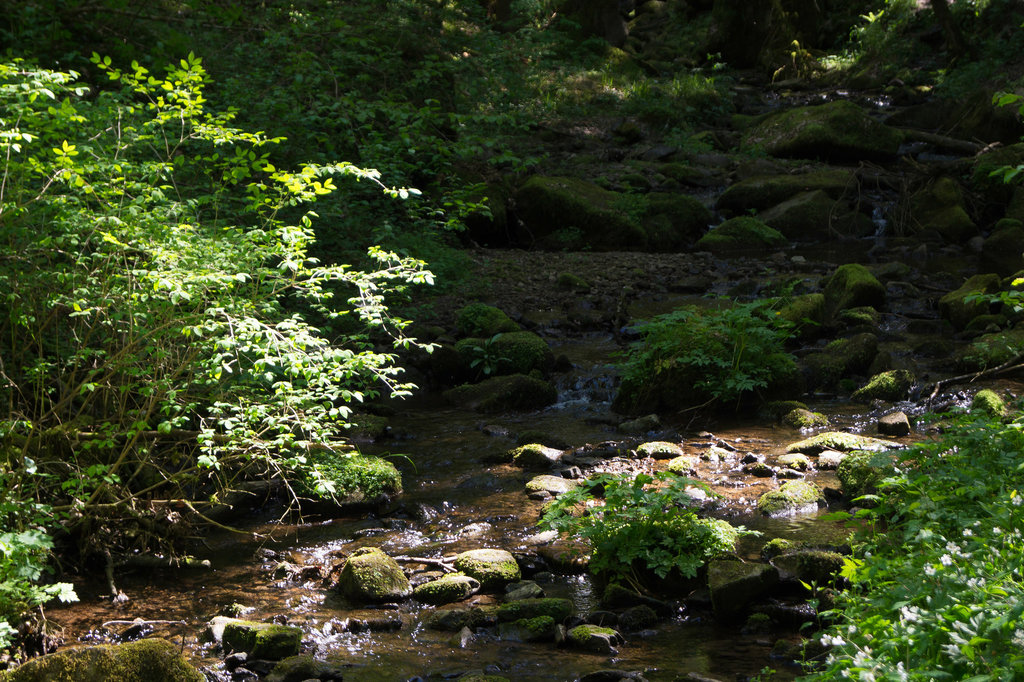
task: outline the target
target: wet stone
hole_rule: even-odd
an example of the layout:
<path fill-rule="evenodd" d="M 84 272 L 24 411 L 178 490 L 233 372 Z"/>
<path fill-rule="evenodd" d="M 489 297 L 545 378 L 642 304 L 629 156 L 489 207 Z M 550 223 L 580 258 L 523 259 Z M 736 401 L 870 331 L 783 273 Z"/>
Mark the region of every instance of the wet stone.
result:
<path fill-rule="evenodd" d="M 825 450 L 818 455 L 817 460 L 817 468 L 820 470 L 835 470 L 847 455 L 845 453 L 834 450 Z"/>
<path fill-rule="evenodd" d="M 899 437 L 909 435 L 911 428 L 908 416 L 902 410 L 882 416 L 878 421 L 877 425 L 879 434 L 889 436 Z"/>

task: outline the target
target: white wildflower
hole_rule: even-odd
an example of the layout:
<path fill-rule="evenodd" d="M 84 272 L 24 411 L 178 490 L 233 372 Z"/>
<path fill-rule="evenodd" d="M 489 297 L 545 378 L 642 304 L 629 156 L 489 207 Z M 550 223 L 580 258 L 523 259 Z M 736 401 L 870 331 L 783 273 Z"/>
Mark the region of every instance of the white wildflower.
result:
<path fill-rule="evenodd" d="M 974 534 L 970 528 L 965 528 L 963 531 L 963 536 L 966 537 L 970 537 Z"/>
<path fill-rule="evenodd" d="M 939 559 L 943 566 L 951 566 L 953 562 L 952 558 L 949 554 L 945 554 Z"/>
<path fill-rule="evenodd" d="M 901 614 L 904 620 L 911 623 L 920 621 L 919 610 L 913 606 L 905 606 L 901 608 Z"/>
<path fill-rule="evenodd" d="M 871 671 L 865 670 L 860 672 L 859 677 L 859 682 L 875 682 L 876 678 L 875 674 Z"/>
<path fill-rule="evenodd" d="M 1024 630 L 1019 629 L 1015 630 L 1011 643 L 1016 646 L 1024 648 Z"/>
<path fill-rule="evenodd" d="M 924 567 L 924 571 L 927 576 L 934 576 L 936 572 L 935 566 L 929 564 Z"/>
<path fill-rule="evenodd" d="M 1014 506 L 1021 506 L 1024 502 L 1024 498 L 1016 494 L 1011 497 L 1011 501 Z"/>
<path fill-rule="evenodd" d="M 841 636 L 835 635 L 830 635 L 826 634 L 821 637 L 821 644 L 824 646 L 841 646 L 845 644 L 845 640 Z"/>
<path fill-rule="evenodd" d="M 896 674 L 897 678 L 901 682 L 906 682 L 909 678 L 908 674 L 904 666 L 904 664 L 902 661 L 897 664 L 896 670 Z"/>

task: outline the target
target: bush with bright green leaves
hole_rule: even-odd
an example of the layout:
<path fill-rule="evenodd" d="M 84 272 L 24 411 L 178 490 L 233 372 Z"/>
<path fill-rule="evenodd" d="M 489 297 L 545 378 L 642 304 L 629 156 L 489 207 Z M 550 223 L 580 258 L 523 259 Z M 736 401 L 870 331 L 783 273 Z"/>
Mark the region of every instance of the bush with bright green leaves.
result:
<path fill-rule="evenodd" d="M 31 585 L 47 543 L 38 534 L 59 521 L 56 512 L 75 510 L 65 527 L 80 554 L 152 551 L 171 536 L 172 522 L 132 502 L 142 495 L 155 500 L 184 498 L 199 511 L 241 478 L 283 476 L 306 467 L 308 451 L 343 443 L 351 405 L 379 394 L 405 395 L 411 388 L 396 365 L 396 350 L 416 343 L 402 332 L 407 323 L 389 314 L 385 296 L 433 279 L 422 262 L 371 248 L 363 267 L 319 262 L 310 256 L 315 215 L 309 205 L 334 191 L 339 177 L 359 180 L 397 198 L 411 191 L 383 186 L 378 173 L 341 162 L 279 169 L 268 160 L 269 149 L 282 140 L 232 127 L 235 112 L 210 110 L 205 101 L 206 73 L 199 58 L 189 55 L 158 78 L 136 63 L 125 71 L 94 55 L 94 68 L 108 81 L 101 90 L 76 82 L 77 74 L 48 71 L 19 60 L 0 62 L 0 214 L 4 251 L 0 264 L 2 363 L 0 437 L 5 498 L 15 503 L 49 499 L 55 508 L 4 537 L 4 562 L 24 566 L 2 582 L 10 603 L 33 605 Z M 346 334 L 324 335 L 319 322 L 347 319 Z M 146 533 L 119 532 L 131 519 L 149 514 Z"/>
<path fill-rule="evenodd" d="M 708 560 L 733 551 L 736 540 L 748 531 L 722 520 L 700 517 L 693 508 L 686 486 L 699 484 L 683 477 L 662 472 L 654 476 L 639 474 L 635 476 L 602 474 L 593 477 L 580 486 L 561 495 L 545 509 L 539 525 L 571 537 L 583 539 L 593 549 L 589 567 L 594 574 L 639 585 L 647 572 L 664 579 L 673 571 L 684 577 L 693 577 Z"/>
<path fill-rule="evenodd" d="M 794 381 L 798 377 L 794 359 L 784 348 L 792 333 L 792 325 L 775 312 L 772 302 L 763 300 L 714 308 L 687 306 L 657 317 L 639 327 L 643 339 L 631 347 L 620 365 L 622 372 L 622 383 L 613 406 L 619 411 L 633 413 L 670 409 L 690 409 L 714 405 L 720 407 L 735 406 L 765 390 Z"/>
<path fill-rule="evenodd" d="M 882 483 L 882 504 L 876 509 L 858 513 L 878 522 L 859 535 L 854 558 L 847 561 L 844 573 L 853 586 L 837 597 L 837 610 L 825 615 L 836 624 L 820 635 L 821 641 L 832 649 L 822 668 L 806 679 L 817 680 L 864 679 L 919 680 L 1015 680 L 1024 678 L 1024 577 L 1021 572 L 1024 549 L 1024 471 L 1020 454 L 1024 449 L 1024 422 L 1004 424 L 977 411 L 952 421 L 940 440 L 920 444 L 900 456 L 899 474 Z"/>

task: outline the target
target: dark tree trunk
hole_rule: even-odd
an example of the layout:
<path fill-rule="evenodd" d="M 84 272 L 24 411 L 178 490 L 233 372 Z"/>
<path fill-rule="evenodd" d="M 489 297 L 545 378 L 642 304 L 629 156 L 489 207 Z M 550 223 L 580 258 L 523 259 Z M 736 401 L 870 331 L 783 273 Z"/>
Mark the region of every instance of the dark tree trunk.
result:
<path fill-rule="evenodd" d="M 945 38 L 947 48 L 953 58 L 959 57 L 965 53 L 966 47 L 963 36 L 954 21 L 947 0 L 930 0 L 931 6 Z"/>

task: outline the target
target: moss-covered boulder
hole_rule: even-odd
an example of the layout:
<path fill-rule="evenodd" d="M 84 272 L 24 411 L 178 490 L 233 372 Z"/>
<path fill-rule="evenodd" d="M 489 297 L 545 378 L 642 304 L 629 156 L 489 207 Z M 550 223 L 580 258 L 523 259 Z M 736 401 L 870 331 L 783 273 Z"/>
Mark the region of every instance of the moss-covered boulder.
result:
<path fill-rule="evenodd" d="M 831 389 L 838 385 L 841 379 L 866 373 L 871 366 L 878 352 L 878 341 L 874 334 L 866 332 L 851 337 L 838 339 L 828 344 L 822 352 L 812 353 L 806 356 L 802 360 L 807 376 L 807 382 L 810 387 Z"/>
<path fill-rule="evenodd" d="M 515 332 L 520 331 L 519 326 L 502 310 L 493 306 L 477 302 L 468 305 L 457 311 L 456 328 L 462 336 L 490 338 L 499 333 Z"/>
<path fill-rule="evenodd" d="M 649 457 L 655 459 L 671 459 L 685 454 L 684 448 L 680 444 L 664 441 L 652 441 L 643 443 L 636 448 L 637 457 Z"/>
<path fill-rule="evenodd" d="M 880 482 L 894 473 L 893 456 L 888 452 L 851 452 L 838 466 L 837 475 L 842 485 L 843 492 L 847 498 L 857 498 L 863 495 L 875 493 Z"/>
<path fill-rule="evenodd" d="M 377 547 L 367 547 L 355 550 L 345 561 L 335 588 L 344 596 L 354 601 L 372 603 L 399 601 L 406 599 L 412 594 L 412 588 L 402 568 L 395 560 Z"/>
<path fill-rule="evenodd" d="M 480 588 L 480 582 L 476 579 L 460 573 L 453 573 L 445 575 L 438 579 L 416 586 L 413 590 L 413 598 L 421 602 L 432 605 L 443 605 L 463 600 L 476 593 Z"/>
<path fill-rule="evenodd" d="M 473 628 L 493 626 L 497 624 L 497 606 L 487 606 L 446 608 L 433 611 L 426 617 L 425 622 L 426 627 L 432 630 L 451 632 L 458 632 L 465 627 Z"/>
<path fill-rule="evenodd" d="M 780 309 L 780 316 L 794 325 L 797 336 L 805 339 L 818 337 L 822 327 L 826 322 L 826 300 L 823 293 L 810 293 L 795 297 Z"/>
<path fill-rule="evenodd" d="M 898 369 L 883 372 L 872 377 L 867 384 L 855 391 L 851 396 L 854 401 L 869 402 L 875 399 L 894 402 L 906 399 L 915 379 L 913 373 L 907 370 Z"/>
<path fill-rule="evenodd" d="M 860 451 L 881 452 L 904 447 L 897 442 L 849 433 L 841 432 L 825 432 L 791 444 L 786 449 L 787 453 L 801 453 L 809 455 L 816 455 L 826 450 L 834 450 L 843 452 Z"/>
<path fill-rule="evenodd" d="M 263 682 L 304 682 L 308 680 L 341 680 L 350 668 L 344 665 L 332 663 L 317 659 L 310 655 L 299 655 L 286 658 L 278 662 Z"/>
<path fill-rule="evenodd" d="M 1001 419 L 1006 416 L 1008 409 L 1006 402 L 994 391 L 990 389 L 983 389 L 974 394 L 972 399 L 970 409 L 973 411 L 979 411 L 992 418 L 997 419 Z"/>
<path fill-rule="evenodd" d="M 220 643 L 225 651 L 245 652 L 255 658 L 270 660 L 279 660 L 299 654 L 303 630 L 299 627 L 268 623 L 225 618 Z M 224 617 L 218 617 L 215 621 Z"/>
<path fill-rule="evenodd" d="M 949 243 L 961 244 L 978 234 L 977 227 L 964 208 L 962 191 L 956 181 L 947 177 L 940 177 L 911 197 L 911 217 L 920 232 L 928 231 L 936 233 Z"/>
<path fill-rule="evenodd" d="M 493 375 L 529 374 L 535 370 L 544 373 L 548 372 L 554 364 L 554 355 L 546 342 L 537 334 L 527 331 L 518 331 L 499 334 L 486 339 L 474 337 L 463 339 L 456 344 L 456 348 L 468 370 L 484 371 L 484 364 L 487 372 Z"/>
<path fill-rule="evenodd" d="M 763 545 L 760 554 L 765 561 L 769 561 L 775 557 L 792 552 L 800 548 L 803 543 L 785 538 L 773 538 Z"/>
<path fill-rule="evenodd" d="M 572 647 L 599 654 L 610 655 L 617 653 L 616 647 L 624 641 L 621 635 L 613 629 L 590 624 L 583 624 L 570 629 L 567 634 L 566 642 Z"/>
<path fill-rule="evenodd" d="M 997 367 L 1018 357 L 1024 349 L 1024 329 L 1013 329 L 1004 331 L 986 334 L 975 339 L 967 346 L 957 351 L 953 361 L 958 369 L 966 371 L 979 371 L 984 369 Z"/>
<path fill-rule="evenodd" d="M 562 494 L 577 487 L 580 484 L 575 480 L 558 476 L 545 474 L 533 478 L 526 483 L 525 488 L 528 493 L 538 493 L 545 492 L 555 496 Z"/>
<path fill-rule="evenodd" d="M 587 248 L 598 251 L 619 250 L 643 250 L 648 240 L 642 227 L 630 213 L 632 204 L 628 196 L 604 189 L 593 183 L 575 178 L 534 175 L 522 185 L 515 196 L 516 212 L 524 227 L 519 239 L 520 244 L 538 246 L 542 248 L 577 250 Z"/>
<path fill-rule="evenodd" d="M 551 616 L 542 615 L 533 618 L 521 619 L 510 622 L 499 623 L 498 630 L 498 638 L 503 641 L 526 642 L 535 642 L 554 641 L 557 628 L 557 623 Z"/>
<path fill-rule="evenodd" d="M 116 681 L 204 682 L 207 678 L 187 661 L 181 652 L 180 646 L 159 638 L 151 638 L 122 644 L 82 647 L 63 650 L 30 660 L 12 671 L 0 673 L 0 678 L 5 682 L 109 682 Z"/>
<path fill-rule="evenodd" d="M 778 465 L 784 467 L 798 471 L 808 471 L 811 467 L 811 463 L 807 456 L 800 453 L 791 453 L 782 455 L 777 458 Z"/>
<path fill-rule="evenodd" d="M 789 241 L 806 242 L 825 241 L 841 237 L 862 237 L 873 233 L 874 226 L 870 218 L 864 214 L 851 210 L 845 201 L 838 201 L 821 189 L 802 193 L 757 214 L 759 219 L 785 236 Z"/>
<path fill-rule="evenodd" d="M 573 605 L 571 600 L 560 598 L 538 598 L 508 601 L 497 608 L 497 617 L 500 622 L 509 622 L 524 619 L 530 619 L 543 616 L 552 618 L 556 622 L 561 623 L 567 620 L 573 613 Z"/>
<path fill-rule="evenodd" d="M 747 563 L 734 559 L 722 559 L 710 562 L 708 566 L 708 585 L 715 614 L 722 618 L 731 618 L 747 609 L 752 601 L 767 596 L 777 583 L 779 575 L 777 569 L 769 564 Z"/>
<path fill-rule="evenodd" d="M 508 459 L 515 465 L 521 468 L 529 470 L 548 470 L 559 464 L 565 453 L 561 450 L 545 446 L 538 443 L 531 443 L 512 449 L 507 455 Z"/>
<path fill-rule="evenodd" d="M 873 119 L 861 108 L 849 100 L 839 100 L 820 105 L 790 109 L 774 115 L 747 131 L 742 142 L 747 147 L 764 149 L 769 155 L 792 158 L 809 158 L 836 161 L 887 160 L 895 157 L 902 139 L 901 133 Z"/>
<path fill-rule="evenodd" d="M 744 179 L 729 186 L 719 197 L 715 207 L 725 216 L 742 215 L 752 209 L 760 211 L 776 206 L 802 193 L 821 191 L 833 199 L 838 199 L 848 192 L 851 187 L 856 187 L 858 182 L 852 171 L 839 169 L 825 169 L 812 172 L 792 175 L 788 174 L 760 175 Z"/>
<path fill-rule="evenodd" d="M 787 413 L 781 420 L 783 424 L 792 428 L 803 429 L 807 429 L 819 427 L 827 427 L 829 423 L 827 416 L 821 413 L 816 413 L 804 408 L 796 408 Z"/>
<path fill-rule="evenodd" d="M 342 506 L 378 504 L 402 492 L 402 477 L 394 464 L 382 458 L 363 455 L 353 452 L 320 451 L 309 454 L 309 461 L 317 473 L 304 472 L 296 485 L 300 494 Z"/>
<path fill-rule="evenodd" d="M 817 486 L 810 482 L 802 480 L 792 480 L 784 483 L 777 489 L 765 493 L 758 499 L 757 506 L 758 511 L 765 516 L 774 517 L 786 516 L 815 511 L 818 507 L 819 503 L 825 501 L 822 493 Z"/>
<path fill-rule="evenodd" d="M 443 394 L 446 400 L 452 404 L 484 413 L 497 413 L 507 411 L 523 411 L 538 410 L 553 404 L 557 399 L 557 389 L 549 382 L 522 374 L 514 374 L 489 378 L 477 384 L 468 384 L 450 389 Z"/>
<path fill-rule="evenodd" d="M 669 461 L 666 468 L 671 473 L 681 476 L 692 476 L 696 475 L 698 465 L 700 461 L 698 457 L 687 455 L 681 455 Z"/>
<path fill-rule="evenodd" d="M 647 236 L 646 250 L 657 252 L 673 252 L 691 247 L 704 233 L 713 219 L 711 212 L 700 200 L 684 194 L 670 193 L 651 193 L 646 195 L 646 210 L 641 221 Z"/>
<path fill-rule="evenodd" d="M 454 565 L 457 570 L 478 580 L 483 591 L 490 591 L 502 589 L 509 583 L 521 580 L 521 570 L 513 555 L 506 550 L 494 549 L 477 549 L 461 553 L 455 558 Z"/>
<path fill-rule="evenodd" d="M 1005 218 L 997 222 L 992 232 L 982 245 L 982 268 L 995 272 L 1002 276 L 1009 276 L 1024 269 L 1024 222 L 1017 219 Z"/>
<path fill-rule="evenodd" d="M 882 307 L 886 301 L 886 288 L 864 265 L 852 263 L 839 266 L 829 278 L 824 290 L 826 316 L 832 317 L 842 310 L 861 306 Z"/>
<path fill-rule="evenodd" d="M 727 220 L 712 229 L 698 240 L 696 248 L 713 252 L 722 252 L 752 250 L 779 247 L 787 243 L 786 237 L 757 218 L 742 216 Z"/>
<path fill-rule="evenodd" d="M 1024 165 L 1024 142 L 1000 147 L 996 147 L 976 158 L 971 176 L 971 187 L 976 191 L 983 193 L 989 201 L 1009 202 L 1014 192 L 1014 186 L 1004 183 L 1001 177 L 992 175 L 992 172 L 1004 167 L 1015 167 L 1019 165 Z M 1023 219 L 1024 216 L 1008 216 Z"/>
<path fill-rule="evenodd" d="M 836 583 L 837 575 L 844 567 L 844 557 L 836 552 L 818 550 L 804 549 L 774 557 L 771 562 L 779 571 L 782 579 L 794 579 L 809 584 L 823 586 Z"/>
<path fill-rule="evenodd" d="M 946 319 L 958 330 L 965 330 L 974 318 L 988 314 L 991 310 L 989 302 L 984 298 L 986 295 L 995 294 L 1002 289 L 1001 278 L 995 273 L 973 275 L 959 288 L 944 295 L 939 301 L 939 311 L 942 318 Z M 982 295 L 982 300 L 966 301 L 967 296 Z"/>

